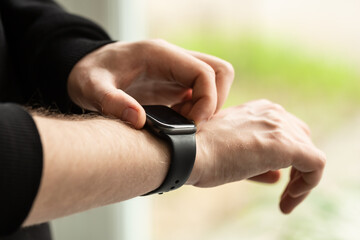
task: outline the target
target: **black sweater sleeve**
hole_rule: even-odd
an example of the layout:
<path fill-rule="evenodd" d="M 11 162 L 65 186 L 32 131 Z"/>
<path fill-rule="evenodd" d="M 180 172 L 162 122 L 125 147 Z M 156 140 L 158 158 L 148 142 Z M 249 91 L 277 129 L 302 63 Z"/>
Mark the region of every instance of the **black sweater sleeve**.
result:
<path fill-rule="evenodd" d="M 9 49 L 9 54 L 12 59 L 14 67 L 19 75 L 17 78 L 22 80 L 20 84 L 25 90 L 22 94 L 29 99 L 35 92 L 39 92 L 46 105 L 55 103 L 61 109 L 66 109 L 69 102 L 66 86 L 67 79 L 70 72 L 74 65 L 84 56 L 94 50 L 108 43 L 112 42 L 104 30 L 94 23 L 81 17 L 67 13 L 61 7 L 51 0 L 0 0 L 0 8 Z"/>
<path fill-rule="evenodd" d="M 9 234 L 17 230 L 21 225 L 27 216 L 30 210 L 38 190 L 41 178 L 43 161 L 42 158 L 42 147 L 39 135 L 35 124 L 31 116 L 20 106 L 13 104 L 0 104 L 0 190 L 1 194 L 0 201 L 0 236 Z"/>

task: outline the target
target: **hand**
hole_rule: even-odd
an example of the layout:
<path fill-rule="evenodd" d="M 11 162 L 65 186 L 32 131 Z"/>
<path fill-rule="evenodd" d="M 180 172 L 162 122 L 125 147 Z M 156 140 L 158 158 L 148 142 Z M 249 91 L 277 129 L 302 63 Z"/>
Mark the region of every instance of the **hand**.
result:
<path fill-rule="evenodd" d="M 145 113 L 140 104 L 157 104 L 173 106 L 175 110 L 190 119 L 200 122 L 209 118 L 222 106 L 227 96 L 234 77 L 234 71 L 231 64 L 215 57 L 200 53 L 185 50 L 161 40 L 149 40 L 140 42 L 128 43 L 117 42 L 107 45 L 87 55 L 75 65 L 69 76 L 68 83 L 68 92 L 71 99 L 78 105 L 86 109 L 102 112 L 106 115 L 111 115 L 131 123 L 136 128 L 142 128 L 146 119 Z"/>
<path fill-rule="evenodd" d="M 325 155 L 313 145 L 307 125 L 297 118 L 284 110 L 281 106 L 265 100 L 258 100 L 220 111 L 210 120 L 199 125 L 197 136 L 197 156 L 192 174 L 187 183 L 200 187 L 211 187 L 239 180 L 251 178 L 255 180 L 266 182 L 275 182 L 279 177 L 279 169 L 292 166 L 290 180 L 281 198 L 280 205 L 282 212 L 289 213 L 302 201 L 319 182 L 326 162 Z"/>

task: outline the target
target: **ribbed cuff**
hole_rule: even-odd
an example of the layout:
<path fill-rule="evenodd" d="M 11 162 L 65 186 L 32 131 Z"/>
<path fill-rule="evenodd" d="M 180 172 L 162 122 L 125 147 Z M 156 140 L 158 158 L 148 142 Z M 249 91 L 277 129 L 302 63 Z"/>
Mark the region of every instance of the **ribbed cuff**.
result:
<path fill-rule="evenodd" d="M 109 43 L 113 42 L 103 29 L 97 25 L 81 17 L 64 13 L 65 12 L 46 12 L 37 23 L 32 26 L 32 30 L 26 37 L 29 47 L 25 49 L 28 65 L 28 74 L 32 83 L 38 83 L 39 89 L 43 98 L 45 105 L 51 105 L 54 103 L 60 110 L 67 111 L 71 102 L 67 94 L 67 80 L 70 73 L 77 62 L 85 56 L 95 50 Z"/>
<path fill-rule="evenodd" d="M 79 61 L 88 54 L 105 45 L 114 42 L 110 40 L 95 40 L 87 38 L 73 37 L 69 37 L 53 42 L 49 45 L 48 51 L 42 57 L 43 60 L 41 65 L 45 67 L 39 70 L 40 74 L 36 75 L 43 81 L 40 85 L 42 94 L 46 102 L 50 103 L 55 103 L 60 110 L 66 112 L 73 107 L 67 91 L 67 81 L 71 71 L 78 61 Z"/>
<path fill-rule="evenodd" d="M 10 234 L 20 228 L 30 211 L 39 188 L 42 174 L 43 160 L 42 147 L 40 137 L 33 119 L 22 107 L 14 104 L 0 104 L 0 190 L 1 194 L 0 201 L 0 236 Z"/>

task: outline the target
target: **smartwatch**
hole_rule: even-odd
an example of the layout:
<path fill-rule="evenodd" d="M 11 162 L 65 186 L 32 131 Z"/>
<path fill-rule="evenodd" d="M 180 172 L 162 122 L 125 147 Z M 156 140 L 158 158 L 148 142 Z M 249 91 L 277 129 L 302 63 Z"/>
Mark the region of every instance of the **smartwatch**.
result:
<path fill-rule="evenodd" d="M 156 189 L 144 195 L 148 195 L 156 193 L 162 194 L 162 193 L 174 190 L 182 186 L 188 179 L 191 173 L 195 161 L 196 153 L 196 140 L 195 135 L 196 131 L 196 127 L 193 121 L 187 119 L 175 111 L 168 107 L 160 105 L 147 105 L 142 107 L 144 108 L 146 113 L 146 120 L 145 129 L 147 129 L 156 136 L 165 140 L 171 146 L 171 160 L 168 172 L 162 184 Z"/>

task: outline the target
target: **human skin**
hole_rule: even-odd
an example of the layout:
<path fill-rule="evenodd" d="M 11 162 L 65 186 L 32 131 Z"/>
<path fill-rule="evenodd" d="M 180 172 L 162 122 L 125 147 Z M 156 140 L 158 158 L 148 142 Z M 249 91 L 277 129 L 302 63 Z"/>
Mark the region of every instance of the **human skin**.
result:
<path fill-rule="evenodd" d="M 144 130 L 137 130 L 119 120 L 100 117 L 89 119 L 65 119 L 44 117 L 33 114 L 43 144 L 44 158 L 44 168 L 40 188 L 32 209 L 24 224 L 26 226 L 47 221 L 93 208 L 129 199 L 149 192 L 159 187 L 166 175 L 170 161 L 170 150 L 167 144 Z M 278 169 L 292 167 L 292 175 L 280 202 L 280 208 L 285 213 L 291 212 L 319 182 L 325 165 L 325 155 L 315 147 L 311 141 L 308 128 L 303 122 L 287 112 L 280 106 L 264 99 L 219 111 L 211 119 L 200 124 L 196 136 L 197 152 L 194 167 L 187 184 L 199 187 L 214 187 L 230 182 L 251 179 L 263 182 L 274 182 L 279 178 Z"/>
<path fill-rule="evenodd" d="M 120 42 L 107 45 L 87 55 L 75 65 L 68 79 L 68 93 L 72 100 L 81 107 L 115 117 L 131 123 L 138 130 L 145 124 L 145 113 L 140 104 L 155 104 L 168 105 L 186 117 L 198 123 L 197 141 L 198 151 L 193 172 L 190 177 L 188 183 L 200 187 L 211 187 L 234 181 L 245 179 L 271 183 L 277 181 L 280 176 L 279 169 L 292 166 L 290 181 L 281 198 L 280 207 L 284 213 L 289 213 L 307 196 L 310 191 L 320 180 L 325 163 L 325 155 L 311 143 L 310 131 L 306 124 L 287 112 L 280 106 L 265 100 L 252 102 L 233 108 L 218 112 L 226 99 L 234 77 L 232 65 L 218 58 L 201 53 L 186 50 L 161 40 L 149 40 L 140 42 L 126 43 Z M 131 198 L 132 195 L 119 200 Z M 222 149 L 229 149 L 225 153 Z"/>
<path fill-rule="evenodd" d="M 297 205 L 301 203 L 310 192 L 320 181 L 326 162 L 325 154 L 315 147 L 311 140 L 309 127 L 302 121 L 286 111 L 283 107 L 266 100 L 257 100 L 235 107 L 226 109 L 219 112 L 209 121 L 198 126 L 197 140 L 200 144 L 198 154 L 202 157 L 197 158 L 189 183 L 199 187 L 214 187 L 225 183 L 249 179 L 269 183 L 278 181 L 279 175 L 278 169 L 292 167 L 290 179 L 281 197 L 280 208 L 283 213 L 290 213 Z"/>
<path fill-rule="evenodd" d="M 141 104 L 154 105 L 158 104 L 171 106 L 186 117 L 198 123 L 208 119 L 221 108 L 227 97 L 234 77 L 234 70 L 230 63 L 210 55 L 186 50 L 162 40 L 146 40 L 138 42 L 118 42 L 106 45 L 82 58 L 73 68 L 68 79 L 68 93 L 73 102 L 83 108 L 95 111 L 118 118 L 131 124 L 138 129 L 142 128 L 145 124 L 146 116 Z"/>

